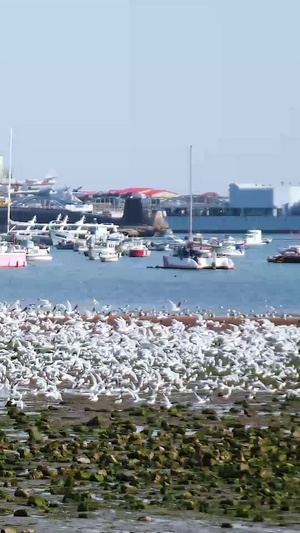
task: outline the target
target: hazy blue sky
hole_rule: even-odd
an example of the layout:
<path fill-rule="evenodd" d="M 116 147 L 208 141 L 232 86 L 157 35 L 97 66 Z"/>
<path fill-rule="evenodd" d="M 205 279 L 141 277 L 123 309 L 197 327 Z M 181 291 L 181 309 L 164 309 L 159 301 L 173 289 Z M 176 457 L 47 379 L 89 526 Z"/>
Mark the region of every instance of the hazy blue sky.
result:
<path fill-rule="evenodd" d="M 187 192 L 188 145 L 194 145 L 194 192 L 216 190 L 225 194 L 230 181 L 249 181 L 267 183 L 300 182 L 300 0 L 0 0 L 1 31 L 0 36 L 1 97 L 0 150 L 7 158 L 10 125 L 14 127 L 14 176 L 18 178 L 40 178 L 52 170 L 56 171 L 60 185 L 83 185 L 85 189 L 103 189 L 132 186 L 149 186 Z"/>

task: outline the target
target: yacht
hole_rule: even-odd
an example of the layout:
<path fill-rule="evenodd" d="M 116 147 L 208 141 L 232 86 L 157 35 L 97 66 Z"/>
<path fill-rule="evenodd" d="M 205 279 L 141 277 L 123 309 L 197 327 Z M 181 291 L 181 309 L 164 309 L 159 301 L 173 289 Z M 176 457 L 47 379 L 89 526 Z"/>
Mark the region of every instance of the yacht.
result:
<path fill-rule="evenodd" d="M 42 248 L 38 246 L 31 246 L 33 247 L 26 248 L 26 255 L 27 261 L 49 262 L 53 259 L 51 255 L 50 256 L 50 251 L 49 247 L 44 247 Z"/>
<path fill-rule="evenodd" d="M 289 247 L 280 251 L 280 253 L 273 256 L 269 256 L 267 259 L 268 262 L 273 263 L 300 263 L 300 246 L 289 246 Z"/>
<path fill-rule="evenodd" d="M 107 241 L 107 242 L 100 245 L 93 246 L 89 246 L 87 250 L 84 254 L 86 256 L 91 260 L 99 260 L 102 256 L 102 261 L 106 259 L 104 258 L 111 257 L 117 255 L 119 259 L 119 251 L 117 250 L 118 246 L 116 242 L 111 241 Z"/>
<path fill-rule="evenodd" d="M 101 262 L 116 262 L 118 261 L 120 257 L 120 253 L 116 252 L 116 250 L 114 249 L 106 248 L 99 253 L 99 257 Z"/>
<path fill-rule="evenodd" d="M 72 241 L 85 238 L 90 234 L 93 233 L 96 241 L 105 239 L 106 240 L 110 231 L 117 231 L 118 226 L 111 224 L 85 223 L 85 216 L 83 216 L 77 223 L 69 225 L 63 230 L 55 231 L 51 231 L 50 234 L 53 244 L 53 245 L 57 245 L 61 240 Z"/>
<path fill-rule="evenodd" d="M 184 269 L 192 270 L 215 269 L 219 269 L 230 270 L 234 269 L 234 263 L 229 257 L 223 256 L 219 257 L 217 254 L 217 250 L 220 245 L 217 239 L 212 243 L 210 243 L 204 239 L 202 234 L 193 234 L 192 228 L 193 216 L 192 176 L 192 146 L 190 146 L 190 162 L 189 166 L 190 174 L 190 220 L 189 237 L 185 245 L 175 250 L 173 255 L 163 255 L 163 268 Z"/>
<path fill-rule="evenodd" d="M 244 245 L 247 246 L 252 246 L 263 245 L 268 244 L 272 242 L 272 238 L 263 238 L 262 235 L 262 231 L 260 230 L 249 230 L 245 236 L 244 237 Z"/>
<path fill-rule="evenodd" d="M 57 219 L 53 220 L 46 224 L 38 223 L 36 221 L 36 217 L 26 223 L 11 221 L 12 226 L 7 235 L 9 239 L 13 236 L 19 240 L 23 240 L 31 239 L 37 242 L 47 242 L 47 244 L 50 244 L 50 232 L 53 231 L 63 230 L 67 227 L 68 215 L 62 219 L 61 215 L 58 215 Z"/>
<path fill-rule="evenodd" d="M 191 269 L 195 270 L 212 269 L 219 269 L 230 270 L 234 269 L 234 263 L 230 258 L 225 256 L 221 257 L 218 256 L 215 250 L 197 250 L 193 252 L 189 251 L 187 248 L 183 248 L 178 256 L 163 256 L 163 268 L 176 269 Z"/>

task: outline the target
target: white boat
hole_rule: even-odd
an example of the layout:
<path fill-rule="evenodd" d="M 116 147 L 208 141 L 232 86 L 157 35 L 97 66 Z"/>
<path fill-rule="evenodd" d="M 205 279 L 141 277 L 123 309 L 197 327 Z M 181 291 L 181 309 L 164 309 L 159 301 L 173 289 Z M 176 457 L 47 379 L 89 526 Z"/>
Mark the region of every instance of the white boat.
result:
<path fill-rule="evenodd" d="M 245 236 L 244 237 L 244 245 L 247 246 L 252 246 L 263 245 L 268 244 L 272 242 L 272 238 L 263 238 L 262 235 L 262 231 L 260 230 L 249 230 Z"/>
<path fill-rule="evenodd" d="M 200 251 L 193 256 L 163 256 L 163 268 L 182 269 L 192 269 L 196 270 L 211 269 L 219 269 L 230 270 L 234 269 L 234 264 L 232 260 L 228 257 L 218 257 L 216 252 L 211 252 L 207 250 L 203 250 L 202 252 Z"/>
<path fill-rule="evenodd" d="M 34 246 L 26 249 L 26 255 L 27 261 L 31 261 L 48 262 L 52 261 L 52 255 L 51 257 L 49 248 L 39 248 L 38 246 Z"/>
<path fill-rule="evenodd" d="M 168 242 L 164 242 L 163 240 L 160 241 L 156 240 L 158 241 L 153 241 L 149 243 L 149 246 L 147 245 L 148 248 L 153 251 L 166 251 L 170 249 L 170 246 Z"/>
<path fill-rule="evenodd" d="M 169 236 L 165 238 L 166 241 L 169 245 L 170 249 L 175 249 L 179 247 L 179 246 L 183 246 L 186 242 L 185 240 L 178 238 L 177 238 L 173 236 Z"/>
<path fill-rule="evenodd" d="M 62 219 L 61 215 L 58 215 L 57 219 L 52 221 L 47 224 L 37 223 L 36 220 L 36 216 L 31 220 L 26 223 L 11 221 L 12 226 L 7 235 L 8 238 L 15 236 L 17 240 L 34 240 L 35 242 L 39 242 L 43 240 L 50 240 L 50 231 L 56 231 L 63 230 L 67 227 L 68 215 Z"/>
<path fill-rule="evenodd" d="M 188 246 L 192 246 L 193 248 L 197 247 L 201 247 L 204 245 L 208 245 L 210 244 L 210 240 L 204 238 L 202 234 L 200 233 L 194 233 L 189 236 L 187 243 Z M 216 241 L 217 245 L 219 241 L 217 238 L 213 237 L 211 240 L 214 242 Z"/>
<path fill-rule="evenodd" d="M 163 268 L 196 270 L 211 269 L 219 269 L 230 270 L 234 269 L 234 264 L 230 257 L 217 255 L 217 250 L 220 246 L 220 245 L 217 239 L 210 247 L 208 241 L 204 240 L 201 234 L 193 234 L 192 230 L 193 208 L 192 185 L 192 146 L 190 146 L 190 225 L 189 238 L 185 246 L 174 251 L 174 255 L 163 255 Z"/>
<path fill-rule="evenodd" d="M 107 257 L 118 256 L 115 260 L 119 259 L 120 254 L 118 250 L 115 249 L 118 247 L 118 243 L 113 241 L 107 241 L 107 242 L 97 246 L 90 246 L 85 254 L 90 260 L 98 260 L 100 259 L 104 261 Z M 103 258 L 105 259 L 101 259 L 101 257 Z"/>
<path fill-rule="evenodd" d="M 0 267 L 12 268 L 27 267 L 26 252 L 19 247 L 21 246 L 16 246 L 13 244 L 5 242 L 0 242 Z M 7 216 L 7 234 L 10 228 L 11 198 L 11 190 L 12 168 L 12 151 L 13 133 L 11 128 L 10 133 L 9 165 L 8 184 L 8 193 Z"/>
<path fill-rule="evenodd" d="M 53 245 L 57 245 L 60 241 L 65 240 L 69 242 L 72 241 L 74 242 L 78 239 L 83 239 L 87 237 L 92 234 L 95 236 L 95 240 L 106 240 L 109 236 L 110 232 L 117 231 L 118 226 L 111 224 L 98 224 L 97 222 L 93 223 L 85 223 L 85 216 L 84 216 L 74 224 L 69 224 L 65 229 L 57 231 L 50 231 L 50 235 L 52 240 Z"/>
<path fill-rule="evenodd" d="M 218 248 L 217 249 L 217 254 L 220 256 L 237 257 L 241 257 L 245 255 L 245 248 L 241 246 L 237 245 L 237 246 L 229 244 L 222 242 Z"/>
<path fill-rule="evenodd" d="M 220 241 L 223 243 L 230 244 L 236 246 L 242 246 L 244 244 L 244 240 L 235 240 L 232 236 L 228 235 L 224 235 L 224 238 Z"/>
<path fill-rule="evenodd" d="M 120 254 L 115 251 L 111 250 L 108 248 L 102 251 L 101 251 L 99 255 L 101 262 L 116 262 L 119 260 L 120 256 Z"/>

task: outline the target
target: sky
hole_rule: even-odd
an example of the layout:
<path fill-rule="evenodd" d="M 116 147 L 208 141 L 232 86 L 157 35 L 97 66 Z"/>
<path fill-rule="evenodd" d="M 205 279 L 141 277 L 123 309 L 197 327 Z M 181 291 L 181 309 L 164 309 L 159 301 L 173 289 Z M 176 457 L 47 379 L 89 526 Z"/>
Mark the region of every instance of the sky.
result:
<path fill-rule="evenodd" d="M 58 176 L 58 186 L 83 186 L 83 190 L 107 190 L 111 188 L 140 187 L 162 188 L 181 193 L 188 193 L 188 146 L 193 145 L 193 193 L 212 191 L 226 194 L 230 182 L 274 183 L 300 183 L 300 4 L 297 0 L 1 0 L 0 65 L 0 152 L 8 162 L 9 129 L 13 126 L 13 176 L 18 179 L 40 179 L 52 172 Z"/>

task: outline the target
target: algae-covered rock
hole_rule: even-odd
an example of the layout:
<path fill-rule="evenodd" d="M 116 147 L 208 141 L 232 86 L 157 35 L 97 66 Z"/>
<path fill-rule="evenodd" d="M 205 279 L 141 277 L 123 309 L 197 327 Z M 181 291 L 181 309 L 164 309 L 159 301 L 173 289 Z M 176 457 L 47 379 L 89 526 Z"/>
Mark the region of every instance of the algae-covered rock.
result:
<path fill-rule="evenodd" d="M 146 515 L 147 516 L 142 516 L 138 518 L 138 521 L 145 522 L 152 522 L 152 518 L 151 517 Z"/>
<path fill-rule="evenodd" d="M 88 426 L 97 427 L 101 427 L 102 425 L 102 420 L 101 416 L 98 415 L 89 420 L 86 424 Z"/>
<path fill-rule="evenodd" d="M 15 492 L 14 495 L 15 497 L 22 498 L 27 498 L 28 500 L 29 496 L 29 492 L 26 491 L 18 487 Z"/>
<path fill-rule="evenodd" d="M 87 512 L 88 510 L 88 504 L 85 502 L 83 502 L 79 504 L 77 510 L 79 512 Z"/>
<path fill-rule="evenodd" d="M 90 476 L 90 481 L 92 481 L 103 482 L 104 478 L 105 477 L 101 474 L 96 473 L 92 473 Z"/>
<path fill-rule="evenodd" d="M 78 470 L 80 471 L 76 472 L 75 477 L 76 480 L 83 480 L 81 481 L 88 480 L 92 480 L 92 475 L 88 472 L 82 470 Z M 103 476 L 102 479 L 103 481 Z"/>
<path fill-rule="evenodd" d="M 43 437 L 38 428 L 33 426 L 28 428 L 27 431 L 29 435 L 29 440 L 31 441 L 40 443 L 43 442 Z"/>
<path fill-rule="evenodd" d="M 48 501 L 41 497 L 42 496 L 35 495 L 31 495 L 28 500 L 27 503 L 28 506 L 33 506 L 39 508 L 47 508 L 48 506 Z"/>
<path fill-rule="evenodd" d="M 91 461 L 90 460 L 88 457 L 82 456 L 83 457 L 78 457 L 76 460 L 77 463 L 82 464 L 90 464 Z"/>
<path fill-rule="evenodd" d="M 264 520 L 264 518 L 262 514 L 258 514 L 253 517 L 253 522 L 263 522 Z"/>

